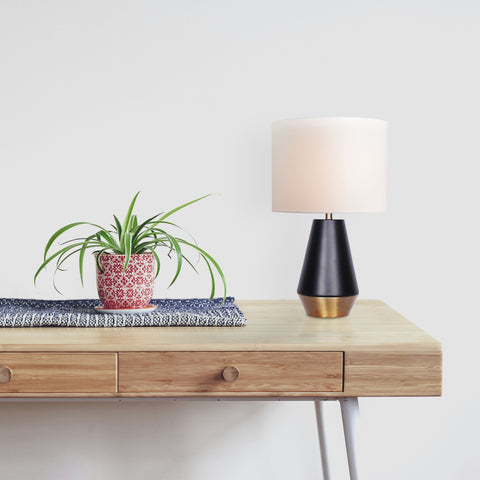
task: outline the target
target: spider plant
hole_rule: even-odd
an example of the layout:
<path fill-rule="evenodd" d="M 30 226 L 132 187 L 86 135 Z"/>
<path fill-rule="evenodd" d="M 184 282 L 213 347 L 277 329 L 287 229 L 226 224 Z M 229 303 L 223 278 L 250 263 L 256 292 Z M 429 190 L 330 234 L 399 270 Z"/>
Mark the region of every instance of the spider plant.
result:
<path fill-rule="evenodd" d="M 66 225 L 55 232 L 48 241 L 45 248 L 43 262 L 35 273 L 34 280 L 35 284 L 39 273 L 50 263 L 55 263 L 55 269 L 53 281 L 54 288 L 58 291 L 55 282 L 55 274 L 59 271 L 65 271 L 64 264 L 73 255 L 78 254 L 80 279 L 82 287 L 84 283 L 84 259 L 87 251 L 92 250 L 96 254 L 96 265 L 101 272 L 100 255 L 109 253 L 125 255 L 124 273 L 128 265 L 132 254 L 152 253 L 156 261 L 156 277 L 160 271 L 160 258 L 157 252 L 160 248 L 166 249 L 169 258 L 173 252 L 176 259 L 176 270 L 169 287 L 175 283 L 185 262 L 196 271 L 194 264 L 185 256 L 183 248 L 187 247 L 197 253 L 207 266 L 211 281 L 210 299 L 214 297 L 216 285 L 214 271 L 218 274 L 223 284 L 223 297 L 226 298 L 226 281 L 222 270 L 214 258 L 208 253 L 197 245 L 194 239 L 188 240 L 168 232 L 173 228 L 182 231 L 180 227 L 166 219 L 178 211 L 211 195 L 206 195 L 181 205 L 165 213 L 159 213 L 142 222 L 139 221 L 133 210 L 140 191 L 134 197 L 129 206 L 123 223 L 114 215 L 114 223 L 108 228 L 89 222 L 77 222 Z M 89 236 L 71 239 L 61 243 L 61 248 L 52 253 L 52 247 L 55 241 L 68 231 L 82 225 L 92 226 L 97 230 Z"/>

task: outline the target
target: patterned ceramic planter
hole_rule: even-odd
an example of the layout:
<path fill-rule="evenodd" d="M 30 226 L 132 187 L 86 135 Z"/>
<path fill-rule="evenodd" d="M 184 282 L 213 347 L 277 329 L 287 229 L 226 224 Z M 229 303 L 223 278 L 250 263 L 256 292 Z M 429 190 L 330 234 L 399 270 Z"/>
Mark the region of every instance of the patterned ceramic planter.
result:
<path fill-rule="evenodd" d="M 103 271 L 102 273 L 96 266 L 97 274 L 97 286 L 98 294 L 105 308 L 112 309 L 127 309 L 144 308 L 148 306 L 153 296 L 155 273 L 155 259 L 153 253 L 131 254 L 130 261 L 124 273 L 123 271 L 125 260 L 125 255 L 113 254 L 102 254 L 99 261 Z"/>

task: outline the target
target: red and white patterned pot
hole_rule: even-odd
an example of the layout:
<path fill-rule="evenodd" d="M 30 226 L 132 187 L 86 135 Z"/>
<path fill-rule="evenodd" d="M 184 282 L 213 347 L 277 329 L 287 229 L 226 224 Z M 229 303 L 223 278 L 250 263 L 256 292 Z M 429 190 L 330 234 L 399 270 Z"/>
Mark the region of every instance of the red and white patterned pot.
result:
<path fill-rule="evenodd" d="M 144 308 L 148 306 L 152 298 L 154 289 L 155 269 L 155 259 L 153 253 L 136 254 L 132 254 L 125 272 L 123 271 L 125 260 L 125 255 L 113 254 L 104 254 L 100 256 L 99 262 L 103 271 L 102 273 L 96 265 L 97 290 L 104 307 L 110 309 L 125 309 Z"/>

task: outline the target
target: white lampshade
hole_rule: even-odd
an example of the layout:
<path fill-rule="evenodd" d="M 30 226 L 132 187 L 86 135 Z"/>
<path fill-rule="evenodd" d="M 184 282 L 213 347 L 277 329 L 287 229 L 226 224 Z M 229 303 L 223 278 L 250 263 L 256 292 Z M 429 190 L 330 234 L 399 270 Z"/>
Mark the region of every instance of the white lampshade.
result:
<path fill-rule="evenodd" d="M 272 211 L 295 212 L 365 212 L 382 211 L 386 209 L 387 122 L 379 119 L 338 117 L 327 117 L 323 118 L 291 119 L 274 122 L 272 126 Z"/>

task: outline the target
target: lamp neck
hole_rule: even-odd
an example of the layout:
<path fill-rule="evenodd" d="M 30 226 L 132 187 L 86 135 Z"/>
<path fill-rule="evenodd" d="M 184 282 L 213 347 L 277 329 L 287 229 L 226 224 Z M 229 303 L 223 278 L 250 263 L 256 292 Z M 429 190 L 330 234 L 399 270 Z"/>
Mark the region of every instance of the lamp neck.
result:
<path fill-rule="evenodd" d="M 331 213 L 325 213 L 325 220 L 333 220 L 333 214 Z"/>

